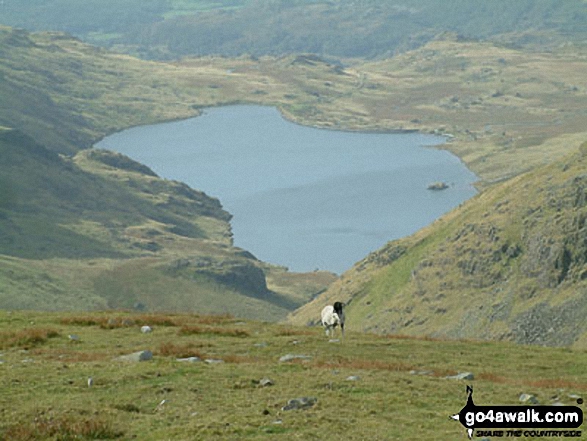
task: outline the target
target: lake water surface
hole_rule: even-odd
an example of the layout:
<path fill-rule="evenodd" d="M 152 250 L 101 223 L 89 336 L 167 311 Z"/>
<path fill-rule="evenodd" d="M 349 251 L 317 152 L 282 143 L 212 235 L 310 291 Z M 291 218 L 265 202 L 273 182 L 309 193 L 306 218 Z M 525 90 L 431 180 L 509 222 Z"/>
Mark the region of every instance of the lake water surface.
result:
<path fill-rule="evenodd" d="M 181 121 L 133 128 L 104 138 L 96 147 L 120 152 L 150 167 L 162 177 L 182 181 L 217 198 L 234 217 L 232 222 L 235 244 L 253 253 L 261 260 L 286 266 L 295 271 L 329 270 L 339 274 L 390 240 L 406 236 L 427 225 L 476 193 L 472 183 L 477 179 L 457 157 L 445 151 L 429 147 L 445 142 L 443 138 L 420 134 L 383 134 L 342 132 L 304 127 L 284 120 L 275 108 L 256 106 L 231 106 L 206 110 L 201 117 Z M 451 187 L 442 191 L 427 191 L 428 183 L 446 181 Z"/>

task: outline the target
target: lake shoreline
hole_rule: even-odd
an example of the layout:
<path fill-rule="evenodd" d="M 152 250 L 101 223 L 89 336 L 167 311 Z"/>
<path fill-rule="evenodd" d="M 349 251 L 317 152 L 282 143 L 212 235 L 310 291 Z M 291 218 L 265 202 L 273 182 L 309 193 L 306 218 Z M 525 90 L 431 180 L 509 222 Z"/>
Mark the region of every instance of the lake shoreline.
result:
<path fill-rule="evenodd" d="M 108 137 L 93 147 L 109 149 L 109 142 L 118 139 L 121 145 L 114 149 L 149 167 L 164 178 L 181 181 L 218 199 L 234 217 L 231 222 L 235 246 L 246 249 L 264 261 L 290 268 L 297 273 L 320 269 L 340 274 L 366 255 L 391 240 L 411 234 L 475 194 L 473 183 L 478 179 L 460 159 L 441 147 L 447 138 L 434 135 L 402 131 L 391 133 L 336 130 L 332 128 L 312 127 L 289 120 L 278 106 L 239 105 L 198 108 L 198 117 L 133 128 Z M 458 182 L 454 189 L 441 197 L 430 198 L 426 186 L 437 180 Z M 298 254 L 297 264 L 282 258 L 289 253 Z M 163 146 L 172 146 L 181 164 Z M 141 142 L 133 139 L 133 133 L 143 133 Z M 334 266 L 328 252 L 340 262 Z M 192 143 L 193 147 L 182 146 L 184 142 Z M 265 244 L 260 251 L 258 243 Z"/>

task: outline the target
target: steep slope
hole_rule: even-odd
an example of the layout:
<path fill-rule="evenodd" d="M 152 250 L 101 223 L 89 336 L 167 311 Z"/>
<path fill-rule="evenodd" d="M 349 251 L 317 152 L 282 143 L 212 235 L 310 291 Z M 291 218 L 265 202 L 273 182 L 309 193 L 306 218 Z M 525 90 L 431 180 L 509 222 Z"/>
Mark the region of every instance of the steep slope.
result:
<path fill-rule="evenodd" d="M 289 321 L 300 324 L 314 323 L 322 305 L 337 299 L 348 302 L 347 315 L 350 328 L 386 333 L 470 339 L 501 339 L 525 343 L 587 347 L 587 227 L 587 143 L 580 148 L 579 153 L 491 188 L 425 229 L 408 238 L 393 242 L 359 262 L 325 293 L 292 314 Z"/>
<path fill-rule="evenodd" d="M 181 183 L 159 179 L 150 169 L 121 155 L 104 151 L 83 150 L 73 158 L 65 158 L 45 148 L 16 130 L 2 130 L 0 137 L 0 309 L 44 309 L 48 310 L 124 308 L 128 309 L 230 313 L 244 317 L 277 320 L 331 282 L 334 276 L 307 275 L 300 291 L 304 294 L 279 294 L 283 270 L 260 262 L 245 251 L 232 247 L 230 217 L 218 201 Z M 277 281 L 268 289 L 267 278 Z"/>
<path fill-rule="evenodd" d="M 0 101 L 0 256 L 0 308 L 77 309 L 131 308 L 232 314 L 266 320 L 277 320 L 321 290 L 335 278 L 330 274 L 291 275 L 282 269 L 258 261 L 245 251 L 232 247 L 229 215 L 216 200 L 181 183 L 159 179 L 151 170 L 120 155 L 99 151 L 83 150 L 105 134 L 134 125 L 190 116 L 198 113 L 196 102 L 204 105 L 222 102 L 206 84 L 215 81 L 214 69 L 205 68 L 207 77 L 198 85 L 194 84 L 193 69 L 179 69 L 175 66 L 146 62 L 105 52 L 62 34 L 30 34 L 22 30 L 0 27 Z M 295 292 L 288 286 L 293 277 L 299 289 Z"/>
<path fill-rule="evenodd" d="M 161 180 L 148 168 L 117 154 L 99 151 L 84 151 L 72 160 L 64 158 L 46 149 L 18 131 L 0 131 L 0 155 L 2 159 L 0 166 L 4 199 L 0 204 L 3 215 L 0 221 L 2 234 L 0 252 L 18 257 L 37 259 L 59 257 L 81 258 L 86 257 L 130 257 L 142 253 L 150 245 L 128 236 L 127 229 L 134 226 L 157 222 L 177 235 L 189 238 L 214 239 L 230 244 L 229 214 L 223 210 L 219 202 L 182 184 Z M 152 248 L 158 248 L 153 242 Z"/>

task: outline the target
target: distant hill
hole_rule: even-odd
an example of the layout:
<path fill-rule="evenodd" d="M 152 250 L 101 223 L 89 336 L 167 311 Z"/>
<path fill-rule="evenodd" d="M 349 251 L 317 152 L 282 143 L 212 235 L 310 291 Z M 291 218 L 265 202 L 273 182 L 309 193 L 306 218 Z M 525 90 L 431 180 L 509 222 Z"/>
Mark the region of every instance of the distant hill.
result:
<path fill-rule="evenodd" d="M 175 59 L 184 56 L 216 55 L 235 56 L 250 54 L 257 56 L 308 52 L 337 57 L 381 57 L 422 46 L 441 32 L 455 32 L 465 39 L 490 40 L 517 46 L 555 47 L 564 43 L 584 43 L 587 39 L 587 9 L 583 0 L 520 0 L 516 1 L 498 0 L 396 0 L 383 2 L 378 0 L 297 0 L 257 1 L 249 0 L 195 1 L 165 0 L 84 0 L 37 0 L 33 2 L 5 2 L 2 6 L 1 23 L 33 30 L 56 30 L 69 32 L 89 42 L 148 58 Z"/>
<path fill-rule="evenodd" d="M 289 319 L 295 324 L 315 323 L 320 307 L 336 299 L 350 303 L 347 312 L 348 326 L 352 329 L 385 333 L 465 339 L 491 339 L 557 346 L 587 347 L 587 169 L 587 142 L 578 153 L 488 189 L 462 206 L 411 237 L 392 242 L 355 265 L 325 293 L 293 314 Z"/>

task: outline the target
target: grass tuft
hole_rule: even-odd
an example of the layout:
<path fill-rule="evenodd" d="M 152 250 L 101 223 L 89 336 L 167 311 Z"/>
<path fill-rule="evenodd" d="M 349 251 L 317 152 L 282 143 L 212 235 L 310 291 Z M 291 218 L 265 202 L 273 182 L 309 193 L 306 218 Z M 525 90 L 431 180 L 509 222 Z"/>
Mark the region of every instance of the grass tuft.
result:
<path fill-rule="evenodd" d="M 196 326 L 183 326 L 179 331 L 179 335 L 195 335 L 202 334 L 222 336 L 233 337 L 249 337 L 250 333 L 244 329 L 230 328 L 219 328 Z"/>
<path fill-rule="evenodd" d="M 179 345 L 172 342 L 163 342 L 159 347 L 157 354 L 161 356 L 183 358 L 194 357 L 205 358 L 205 355 L 198 351 L 193 343 L 183 345 Z"/>
<path fill-rule="evenodd" d="M 0 333 L 0 348 L 4 349 L 14 347 L 19 347 L 24 349 L 28 349 L 46 343 L 48 339 L 57 337 L 60 335 L 58 331 L 48 328 L 31 328 L 15 332 L 9 331 Z"/>
<path fill-rule="evenodd" d="M 115 439 L 122 437 L 124 432 L 114 429 L 110 423 L 97 419 L 76 419 L 65 417 L 52 418 L 50 417 L 37 417 L 33 422 L 16 424 L 8 428 L 3 437 L 6 441 L 16 440 L 23 441 L 46 439 L 56 439 L 61 441 L 80 440 Z"/>

